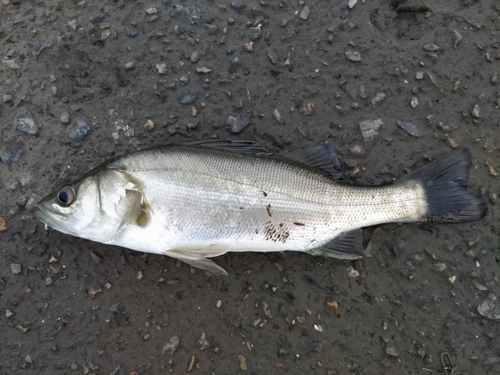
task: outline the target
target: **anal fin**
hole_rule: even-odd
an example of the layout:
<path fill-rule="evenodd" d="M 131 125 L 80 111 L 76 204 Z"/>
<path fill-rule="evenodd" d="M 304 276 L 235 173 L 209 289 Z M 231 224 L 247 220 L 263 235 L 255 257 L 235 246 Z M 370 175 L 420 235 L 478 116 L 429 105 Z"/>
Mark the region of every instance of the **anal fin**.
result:
<path fill-rule="evenodd" d="M 343 233 L 324 245 L 319 247 L 308 250 L 306 252 L 312 255 L 319 255 L 333 258 L 344 259 L 359 259 L 364 257 L 371 256 L 363 249 L 362 242 L 362 229 L 357 229 L 355 230 Z"/>
<path fill-rule="evenodd" d="M 219 256 L 225 254 L 228 250 L 227 245 L 217 244 L 202 244 L 200 245 L 183 246 L 168 250 L 167 255 L 182 261 L 192 266 L 212 273 L 216 275 L 223 275 L 227 276 L 228 274 L 224 269 L 211 260 L 206 258 Z"/>

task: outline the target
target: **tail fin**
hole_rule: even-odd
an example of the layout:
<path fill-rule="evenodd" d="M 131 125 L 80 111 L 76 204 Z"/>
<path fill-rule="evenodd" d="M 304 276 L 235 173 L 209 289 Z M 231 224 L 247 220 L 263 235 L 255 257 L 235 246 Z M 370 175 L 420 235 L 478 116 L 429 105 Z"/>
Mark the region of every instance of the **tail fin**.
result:
<path fill-rule="evenodd" d="M 403 178 L 402 181 L 415 180 L 421 182 L 425 190 L 427 200 L 428 208 L 426 216 L 423 220 L 427 221 L 446 222 L 453 222 L 472 221 L 480 219 L 487 213 L 486 205 L 484 201 L 467 190 L 469 170 L 472 164 L 470 150 L 462 148 L 441 155 L 427 165 L 411 173 Z"/>

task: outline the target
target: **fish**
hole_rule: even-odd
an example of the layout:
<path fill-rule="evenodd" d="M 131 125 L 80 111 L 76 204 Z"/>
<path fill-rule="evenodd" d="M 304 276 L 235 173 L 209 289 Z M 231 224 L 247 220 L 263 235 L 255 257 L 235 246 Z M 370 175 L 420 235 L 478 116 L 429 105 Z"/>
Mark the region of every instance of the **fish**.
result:
<path fill-rule="evenodd" d="M 334 149 L 325 144 L 319 146 L 274 154 L 265 151 L 258 144 L 247 141 L 199 140 L 144 149 L 112 159 L 91 170 L 74 182 L 66 183 L 38 202 L 32 209 L 33 215 L 46 225 L 62 233 L 110 245 L 114 245 L 142 252 L 170 256 L 197 268 L 219 275 L 227 275 L 226 271 L 210 259 L 231 252 L 255 252 L 294 251 L 340 259 L 358 259 L 368 255 L 363 247 L 362 228 L 392 222 L 443 222 L 452 223 L 479 220 L 486 214 L 486 203 L 468 189 L 468 176 L 472 161 L 470 150 L 459 148 L 440 155 L 422 167 L 391 183 L 378 186 L 356 186 L 343 181 L 341 162 Z"/>

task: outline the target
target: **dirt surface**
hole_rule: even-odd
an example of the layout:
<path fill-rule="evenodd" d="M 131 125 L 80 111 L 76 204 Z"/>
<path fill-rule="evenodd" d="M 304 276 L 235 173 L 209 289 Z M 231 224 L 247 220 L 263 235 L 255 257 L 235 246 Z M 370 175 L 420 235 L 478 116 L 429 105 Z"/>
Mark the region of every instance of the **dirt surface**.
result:
<path fill-rule="evenodd" d="M 165 374 L 169 373 L 230 374 L 445 374 L 440 355 L 446 352 L 460 374 L 491 374 L 500 372 L 499 322 L 478 315 L 477 306 L 491 293 L 499 295 L 499 178 L 491 175 L 500 170 L 499 93 L 496 75 L 500 70 L 500 6 L 496 0 L 427 1 L 432 11 L 396 12 L 396 1 L 359 0 L 351 10 L 344 1 L 245 1 L 245 9 L 238 10 L 228 1 L 35 1 L 3 0 L 0 5 L 1 87 L 0 120 L 0 216 L 6 220 L 6 230 L 0 233 L 0 374 Z M 272 152 L 329 143 L 343 156 L 350 182 L 373 184 L 389 182 L 457 145 L 469 148 L 474 158 L 469 187 L 485 197 L 489 212 L 480 222 L 460 224 L 394 224 L 365 229 L 364 236 L 373 256 L 357 262 L 331 260 L 302 254 L 228 254 L 216 260 L 230 275 L 216 278 L 172 259 L 106 246 L 44 229 L 24 207 L 31 194 L 46 195 L 65 178 L 74 179 L 110 157 L 150 146 L 212 137 L 255 140 Z M 379 118 L 385 125 L 373 139 L 364 142 L 358 123 Z M 16 116 L 27 111 L 33 116 L 38 134 L 30 135 L 16 129 Z M 225 129 L 227 115 L 242 115 L 251 121 L 238 135 Z M 71 140 L 69 126 L 77 119 L 85 121 L 91 130 L 80 140 Z M 397 118 L 413 123 L 420 135 L 415 138 L 396 125 Z M 193 104 L 179 104 L 179 97 L 199 93 Z M 65 112 L 71 124 L 60 122 Z M 155 128 L 144 128 L 149 118 Z"/>

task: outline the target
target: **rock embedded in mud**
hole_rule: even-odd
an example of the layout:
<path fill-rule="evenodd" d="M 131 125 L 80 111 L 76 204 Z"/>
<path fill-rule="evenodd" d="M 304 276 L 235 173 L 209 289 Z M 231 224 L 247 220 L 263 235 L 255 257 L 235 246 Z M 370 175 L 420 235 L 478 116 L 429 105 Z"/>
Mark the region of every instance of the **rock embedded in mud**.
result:
<path fill-rule="evenodd" d="M 480 303 L 477 309 L 478 313 L 483 316 L 489 319 L 494 320 L 500 320 L 500 302 L 497 296 L 492 293 L 490 293 L 484 301 Z"/>
<path fill-rule="evenodd" d="M 377 120 L 368 120 L 364 121 L 359 124 L 362 135 L 364 140 L 368 141 L 372 139 L 377 135 L 378 135 L 380 131 L 384 126 L 384 122 L 380 119 L 375 119 Z"/>
<path fill-rule="evenodd" d="M 347 50 L 349 51 L 345 51 L 345 55 L 347 59 L 354 62 L 358 62 L 363 61 L 359 52 L 355 51 Z"/>
<path fill-rule="evenodd" d="M 38 134 L 38 128 L 30 111 L 28 109 L 27 111 L 17 115 L 14 122 L 15 126 L 16 129 L 22 132 L 30 135 L 34 135 Z"/>
<path fill-rule="evenodd" d="M 310 14 L 310 10 L 308 6 L 307 5 L 300 11 L 299 16 L 299 18 L 303 20 L 307 20 L 308 19 Z"/>
<path fill-rule="evenodd" d="M 137 29 L 134 27 L 130 25 L 126 27 L 125 31 L 127 36 L 131 37 L 135 37 L 138 33 Z"/>
<path fill-rule="evenodd" d="M 12 263 L 11 266 L 11 272 L 15 275 L 17 275 L 21 273 L 22 271 L 21 264 L 17 263 Z"/>
<path fill-rule="evenodd" d="M 81 119 L 76 119 L 67 127 L 69 137 L 73 140 L 78 142 L 83 140 L 87 135 L 90 130 L 88 123 Z"/>
<path fill-rule="evenodd" d="M 4 218 L 0 217 L 0 232 L 2 232 L 6 230 L 7 228 L 6 224 L 6 220 Z"/>
<path fill-rule="evenodd" d="M 250 121 L 249 119 L 245 117 L 238 114 L 239 115 L 228 115 L 226 119 L 226 129 L 231 132 L 235 134 L 240 133 L 245 127 L 249 125 Z"/>
<path fill-rule="evenodd" d="M 197 91 L 193 92 L 189 91 L 188 92 L 180 95 L 177 99 L 180 104 L 187 105 L 191 104 L 195 102 L 198 96 L 198 92 Z"/>
<path fill-rule="evenodd" d="M 479 105 L 476 104 L 471 111 L 472 116 L 477 119 L 481 118 L 480 117 L 480 109 Z"/>
<path fill-rule="evenodd" d="M 418 129 L 411 123 L 400 119 L 398 118 L 396 121 L 396 122 L 398 126 L 409 134 L 415 137 L 418 137 L 419 135 Z"/>
<path fill-rule="evenodd" d="M 231 6 L 235 9 L 237 10 L 241 10 L 245 9 L 246 6 L 244 0 L 234 0 L 231 2 Z"/>
<path fill-rule="evenodd" d="M 69 124 L 70 120 L 70 116 L 67 112 L 63 112 L 60 117 L 60 122 L 63 124 Z"/>
<path fill-rule="evenodd" d="M 179 344 L 179 338 L 176 336 L 174 336 L 170 338 L 170 342 L 165 344 L 164 344 L 162 352 L 164 354 L 166 354 L 169 350 L 171 355 L 174 353 L 177 348 Z"/>

